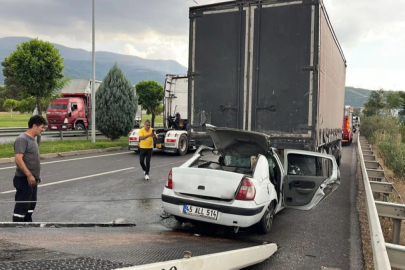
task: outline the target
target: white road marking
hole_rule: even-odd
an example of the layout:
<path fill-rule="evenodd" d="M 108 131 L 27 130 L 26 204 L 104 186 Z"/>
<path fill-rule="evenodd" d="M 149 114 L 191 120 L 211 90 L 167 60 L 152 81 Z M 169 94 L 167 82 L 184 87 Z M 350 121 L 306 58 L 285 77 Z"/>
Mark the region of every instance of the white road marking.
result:
<path fill-rule="evenodd" d="M 97 174 L 90 175 L 76 178 L 68 179 L 46 184 L 38 185 L 38 188 L 47 186 L 59 184 L 69 182 L 75 181 L 83 179 L 90 178 L 98 176 L 110 174 L 123 171 L 134 169 L 136 167 L 131 167 L 127 168 L 118 170 L 111 171 Z M 1 194 L 4 194 L 16 192 L 16 190 L 11 190 L 9 191 L 1 192 Z"/>
<path fill-rule="evenodd" d="M 71 159 L 61 160 L 46 162 L 41 163 L 41 165 L 43 165 L 57 163 L 72 161 L 87 159 L 103 157 L 110 156 L 125 154 L 129 154 L 131 152 L 122 152 L 118 153 L 110 154 L 95 156 L 85 157 L 79 158 L 75 158 Z M 17 168 L 15 167 L 17 166 L 10 166 L 12 167 L 8 167 L 0 168 L 0 170 L 13 169 Z"/>
<path fill-rule="evenodd" d="M 59 181 L 46 184 L 38 185 L 38 188 L 47 186 L 59 184 L 69 182 L 90 178 L 98 176 L 110 174 L 114 173 L 128 170 L 135 169 L 135 167 L 131 167 L 123 169 L 96 174 L 86 176 L 75 178 L 64 180 Z M 176 161 L 178 162 L 169 163 L 152 167 L 152 169 L 163 167 L 165 166 L 172 165 L 180 163 L 184 163 L 184 161 Z M 16 192 L 16 190 L 8 190 L 10 191 L 5 191 L 0 193 L 1 194 L 5 194 L 12 193 Z"/>

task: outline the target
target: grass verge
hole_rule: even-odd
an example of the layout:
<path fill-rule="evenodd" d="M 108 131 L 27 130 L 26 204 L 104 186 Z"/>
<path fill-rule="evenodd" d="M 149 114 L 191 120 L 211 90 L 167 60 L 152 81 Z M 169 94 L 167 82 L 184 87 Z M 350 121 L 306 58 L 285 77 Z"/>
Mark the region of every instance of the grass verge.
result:
<path fill-rule="evenodd" d="M 99 149 L 113 147 L 124 147 L 128 146 L 128 137 L 122 137 L 118 140 L 114 141 L 107 139 L 98 139 L 94 144 L 89 140 L 76 140 L 54 141 L 42 141 L 40 147 L 40 154 L 54 153 L 83 150 L 94 149 Z M 5 144 L 0 144 L 0 158 L 5 158 L 14 157 L 14 152 L 13 143 L 7 143 Z"/>
<path fill-rule="evenodd" d="M 28 121 L 31 116 L 31 114 L 22 114 L 15 112 L 12 115 L 12 117 L 10 117 L 10 113 L 6 112 L 0 112 L 0 128 L 15 127 L 27 127 L 27 125 Z M 162 124 L 163 122 L 163 117 L 164 116 L 160 115 L 155 117 L 155 122 L 157 124 Z M 147 119 L 151 120 L 151 115 L 142 115 L 142 123 L 144 123 Z M 45 113 L 43 116 L 46 117 Z"/>
<path fill-rule="evenodd" d="M 13 127 L 27 127 L 28 125 L 28 121 L 31 116 L 31 114 L 22 114 L 14 112 L 11 118 L 10 113 L 4 112 L 0 112 L 0 128 Z"/>

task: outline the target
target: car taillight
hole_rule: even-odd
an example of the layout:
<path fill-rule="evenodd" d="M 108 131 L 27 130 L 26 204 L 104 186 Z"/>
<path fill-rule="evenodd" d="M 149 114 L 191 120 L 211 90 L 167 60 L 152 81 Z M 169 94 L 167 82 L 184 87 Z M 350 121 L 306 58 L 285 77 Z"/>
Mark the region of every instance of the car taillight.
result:
<path fill-rule="evenodd" d="M 139 139 L 136 137 L 129 137 L 129 140 L 132 141 L 136 141 Z"/>
<path fill-rule="evenodd" d="M 173 187 L 172 174 L 172 170 L 170 170 L 167 181 L 165 187 L 169 189 L 172 189 Z"/>
<path fill-rule="evenodd" d="M 243 178 L 239 189 L 236 198 L 236 200 L 254 200 L 256 192 L 255 188 L 251 180 L 247 178 Z"/>
<path fill-rule="evenodd" d="M 176 142 L 176 139 L 166 139 L 166 142 Z"/>

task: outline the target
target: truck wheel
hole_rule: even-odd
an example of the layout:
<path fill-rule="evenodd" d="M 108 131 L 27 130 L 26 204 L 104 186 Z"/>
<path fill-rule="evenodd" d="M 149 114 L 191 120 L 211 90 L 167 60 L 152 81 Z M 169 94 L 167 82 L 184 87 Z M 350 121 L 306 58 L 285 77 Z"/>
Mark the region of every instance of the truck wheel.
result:
<path fill-rule="evenodd" d="M 272 201 L 269 205 L 264 214 L 261 220 L 257 224 L 257 228 L 259 233 L 266 234 L 270 232 L 272 228 L 274 216 L 275 214 L 276 202 L 274 201 Z"/>
<path fill-rule="evenodd" d="M 84 130 L 85 128 L 83 124 L 79 123 L 77 125 L 76 123 L 75 130 Z"/>
<path fill-rule="evenodd" d="M 178 154 L 181 156 L 185 155 L 187 153 L 188 149 L 188 143 L 187 136 L 184 134 L 182 134 L 179 139 L 178 148 Z"/>

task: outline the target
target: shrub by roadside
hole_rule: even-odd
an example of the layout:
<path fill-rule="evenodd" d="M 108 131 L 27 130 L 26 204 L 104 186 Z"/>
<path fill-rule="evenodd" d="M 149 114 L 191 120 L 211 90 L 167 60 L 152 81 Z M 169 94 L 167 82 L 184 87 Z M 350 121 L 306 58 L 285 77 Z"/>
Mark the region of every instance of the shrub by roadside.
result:
<path fill-rule="evenodd" d="M 361 134 L 367 137 L 368 141 L 372 144 L 377 146 L 384 162 L 397 176 L 403 177 L 405 172 L 405 144 L 402 142 L 401 133 L 404 127 L 400 123 L 398 119 L 386 116 L 374 116 L 372 117 L 365 117 L 362 120 Z"/>

